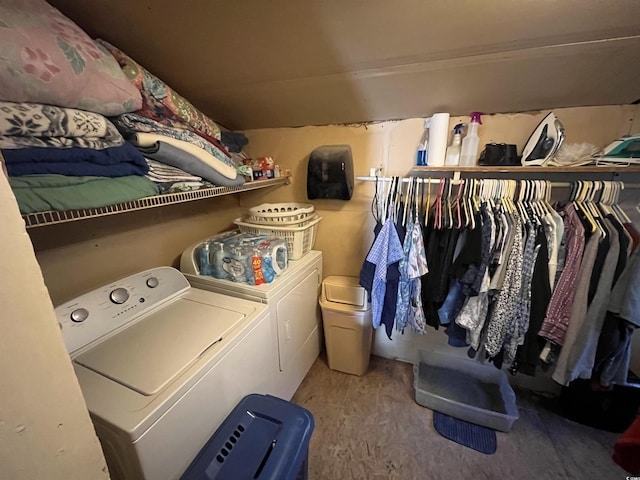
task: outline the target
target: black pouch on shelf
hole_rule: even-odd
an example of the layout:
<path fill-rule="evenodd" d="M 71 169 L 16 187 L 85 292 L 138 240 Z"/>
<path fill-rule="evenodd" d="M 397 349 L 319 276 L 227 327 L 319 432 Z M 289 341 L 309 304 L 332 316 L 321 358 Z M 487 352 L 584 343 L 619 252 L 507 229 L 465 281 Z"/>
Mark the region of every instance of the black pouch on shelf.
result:
<path fill-rule="evenodd" d="M 486 144 L 484 149 L 481 154 L 478 162 L 480 166 L 521 166 L 521 160 L 517 153 L 516 145 L 500 143 L 502 144 L 490 143 L 492 144 Z"/>

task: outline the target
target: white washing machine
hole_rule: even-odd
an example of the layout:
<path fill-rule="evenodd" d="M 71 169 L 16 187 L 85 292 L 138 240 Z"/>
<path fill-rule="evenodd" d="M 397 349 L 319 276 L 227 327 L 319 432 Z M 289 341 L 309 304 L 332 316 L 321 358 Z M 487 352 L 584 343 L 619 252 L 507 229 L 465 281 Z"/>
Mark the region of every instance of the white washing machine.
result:
<path fill-rule="evenodd" d="M 269 309 L 273 330 L 273 342 L 277 349 L 277 361 L 274 365 L 275 388 L 270 394 L 288 400 L 292 397 L 319 354 L 322 340 L 321 317 L 318 301 L 322 278 L 322 252 L 312 250 L 297 260 L 289 262 L 289 267 L 271 283 L 257 286 L 225 280 L 199 274 L 198 251 L 204 240 L 188 247 L 182 254 L 180 268 L 193 287 L 266 304 Z"/>
<path fill-rule="evenodd" d="M 168 267 L 158 267 L 133 275 L 87 293 L 57 307 L 56 312 L 62 333 L 113 479 L 152 480 L 179 478 L 212 434 L 243 397 L 251 392 L 268 393 L 273 382 L 272 364 L 277 355 L 270 341 L 271 333 L 268 310 L 264 305 L 193 288 L 178 270 Z"/>

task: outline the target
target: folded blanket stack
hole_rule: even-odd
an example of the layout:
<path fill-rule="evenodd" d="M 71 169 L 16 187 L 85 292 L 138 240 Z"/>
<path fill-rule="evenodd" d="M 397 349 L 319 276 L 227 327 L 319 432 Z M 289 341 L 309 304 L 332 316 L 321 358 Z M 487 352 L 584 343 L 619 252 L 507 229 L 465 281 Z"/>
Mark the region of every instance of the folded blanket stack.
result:
<path fill-rule="evenodd" d="M 127 113 L 113 118 L 116 126 L 140 151 L 146 158 L 167 164 L 198 176 L 214 185 L 225 186 L 236 186 L 244 183 L 244 178 L 239 174 L 228 153 L 219 143 L 213 143 L 205 139 L 188 129 L 172 127 L 135 113 Z"/>
<path fill-rule="evenodd" d="M 124 73 L 134 86 L 140 90 L 142 101 L 142 108 L 133 113 L 125 113 L 114 118 L 114 122 L 123 135 L 141 150 L 146 157 L 180 168 L 188 172 L 199 176 L 215 185 L 226 186 L 236 186 L 244 183 L 242 162 L 236 162 L 225 146 L 220 142 L 221 136 L 220 129 L 216 123 L 197 109 L 187 100 L 119 49 L 105 41 L 99 39 L 95 40 L 110 52 L 120 65 Z"/>
<path fill-rule="evenodd" d="M 4 46 L 0 67 L 0 151 L 4 160 L 3 169 L 8 175 L 22 212 L 92 208 L 133 200 L 154 194 L 215 186 L 235 186 L 244 183 L 244 178 L 238 174 L 244 167 L 221 142 L 221 131 L 217 124 L 171 88 L 115 47 L 101 40 L 94 40 L 69 18 L 43 0 L 12 1 L 0 4 L 0 42 Z"/>
<path fill-rule="evenodd" d="M 158 193 L 158 187 L 145 176 L 149 169 L 145 158 L 137 149 L 127 142 L 111 122 L 101 114 L 82 110 L 32 103 L 21 103 L 0 101 L 0 147 L 8 175 L 22 213 L 30 213 L 46 210 L 63 210 L 83 208 L 94 208 L 124 201 L 130 201 Z M 83 189 L 86 184 L 86 194 L 77 194 Z"/>

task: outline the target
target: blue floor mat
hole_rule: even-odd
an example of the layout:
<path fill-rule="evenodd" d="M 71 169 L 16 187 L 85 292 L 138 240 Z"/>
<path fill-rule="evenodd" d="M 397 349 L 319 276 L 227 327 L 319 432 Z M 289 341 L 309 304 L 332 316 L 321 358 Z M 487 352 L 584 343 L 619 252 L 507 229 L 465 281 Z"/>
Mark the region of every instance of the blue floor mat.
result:
<path fill-rule="evenodd" d="M 497 439 L 495 430 L 482 426 L 471 423 L 434 411 L 433 414 L 433 420 L 434 428 L 444 437 L 462 445 L 485 454 L 492 454 L 496 452 L 497 448 Z"/>

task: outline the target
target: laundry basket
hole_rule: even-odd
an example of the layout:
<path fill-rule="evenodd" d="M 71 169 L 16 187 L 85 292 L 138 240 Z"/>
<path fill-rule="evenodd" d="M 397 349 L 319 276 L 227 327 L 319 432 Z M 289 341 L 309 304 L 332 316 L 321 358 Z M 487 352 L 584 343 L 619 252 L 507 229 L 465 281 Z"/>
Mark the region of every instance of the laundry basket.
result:
<path fill-rule="evenodd" d="M 289 225 L 258 224 L 248 222 L 241 218 L 237 218 L 234 222 L 243 233 L 266 234 L 285 239 L 287 243 L 289 252 L 289 259 L 294 260 L 300 259 L 304 255 L 312 249 L 315 242 L 317 227 L 322 218 L 315 214 L 311 219 L 302 221 L 297 224 Z"/>
<path fill-rule="evenodd" d="M 249 223 L 255 223 L 272 225 L 275 224 L 292 226 L 296 226 L 303 221 L 312 219 L 314 214 L 315 208 L 312 204 L 292 202 L 288 203 L 265 203 L 249 209 L 245 219 Z"/>

